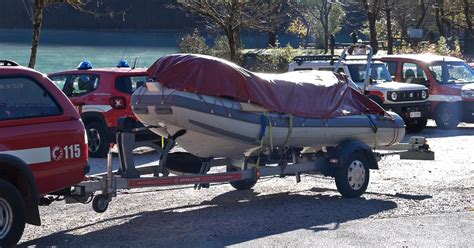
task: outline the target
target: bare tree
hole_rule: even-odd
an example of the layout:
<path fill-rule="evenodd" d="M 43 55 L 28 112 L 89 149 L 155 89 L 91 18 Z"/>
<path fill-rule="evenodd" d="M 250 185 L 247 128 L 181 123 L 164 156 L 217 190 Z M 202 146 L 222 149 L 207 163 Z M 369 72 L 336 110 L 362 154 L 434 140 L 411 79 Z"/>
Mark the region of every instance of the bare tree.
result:
<path fill-rule="evenodd" d="M 105 15 L 113 16 L 117 12 L 110 11 L 106 13 L 98 13 L 100 12 L 90 10 L 85 8 L 87 3 L 82 0 L 32 0 L 34 11 L 33 25 L 32 42 L 31 53 L 29 63 L 29 68 L 34 68 L 36 63 L 37 52 L 39 44 L 40 38 L 43 19 L 43 14 L 46 8 L 49 6 L 57 4 L 65 4 L 71 6 L 79 11 L 95 15 L 95 17 Z M 99 7 L 101 2 L 97 1 L 97 7 Z M 125 10 L 120 11 L 124 16 Z"/>
<path fill-rule="evenodd" d="M 301 0 L 299 1 L 294 1 L 293 5 L 299 14 L 302 20 L 306 23 L 308 27 L 312 26 L 310 22 L 316 22 L 322 27 L 323 35 L 323 41 L 325 52 L 327 54 L 329 47 L 329 36 L 339 30 L 339 28 L 343 18 L 344 18 L 345 14 L 342 10 L 342 4 L 338 1 L 327 0 L 321 1 Z"/>
<path fill-rule="evenodd" d="M 473 28 L 473 23 L 472 19 L 474 15 L 473 14 L 471 11 L 471 5 L 474 5 L 474 3 L 472 3 L 472 1 L 467 0 L 463 0 L 464 13 L 466 20 L 467 29 L 468 31 L 469 37 L 471 37 L 474 35 Z"/>
<path fill-rule="evenodd" d="M 416 21 L 416 26 L 414 26 L 418 29 L 421 28 L 422 25 L 426 17 L 426 14 L 428 10 L 428 6 L 425 1 L 426 0 L 419 0 L 419 5 L 418 5 L 420 12 L 420 13 L 417 23 Z"/>
<path fill-rule="evenodd" d="M 381 7 L 381 0 L 363 0 L 362 3 L 368 19 L 370 36 L 370 44 L 374 50 L 374 54 L 376 54 L 378 50 L 378 41 L 377 36 L 376 23 Z"/>
<path fill-rule="evenodd" d="M 445 18 L 444 9 L 444 0 L 436 0 L 435 3 L 435 18 L 437 27 L 439 32 L 441 36 L 446 36 L 446 32 L 444 27 L 443 20 Z"/>
<path fill-rule="evenodd" d="M 49 5 L 61 3 L 69 4 L 72 6 L 78 7 L 83 4 L 80 0 L 34 0 L 34 16 L 33 25 L 32 42 L 31 53 L 29 63 L 30 69 L 35 67 L 38 45 L 39 47 L 39 42 L 41 31 L 43 17 L 43 13 L 46 7 Z"/>
<path fill-rule="evenodd" d="M 228 40 L 230 52 L 231 60 L 237 61 L 237 52 L 240 48 L 241 42 L 240 33 L 243 28 L 255 29 L 269 32 L 271 24 L 275 22 L 274 20 L 280 18 L 275 9 L 279 7 L 279 1 L 261 0 L 233 0 L 219 1 L 197 0 L 178 0 L 178 2 L 185 10 L 203 17 L 209 27 L 216 28 L 223 31 Z"/>
<path fill-rule="evenodd" d="M 268 3 L 273 5 L 271 7 L 274 11 L 273 16 L 275 17 L 270 19 L 269 27 L 268 32 L 268 46 L 271 47 L 275 47 L 276 45 L 277 37 L 277 33 L 280 27 L 289 21 L 288 14 L 291 14 L 294 10 L 290 4 L 289 5 L 289 1 L 282 0 L 276 1 L 269 0 Z"/>
<path fill-rule="evenodd" d="M 393 54 L 393 41 L 392 22 L 392 12 L 396 4 L 396 0 L 384 0 L 384 8 L 386 21 L 387 43 L 387 53 L 389 54 Z"/>

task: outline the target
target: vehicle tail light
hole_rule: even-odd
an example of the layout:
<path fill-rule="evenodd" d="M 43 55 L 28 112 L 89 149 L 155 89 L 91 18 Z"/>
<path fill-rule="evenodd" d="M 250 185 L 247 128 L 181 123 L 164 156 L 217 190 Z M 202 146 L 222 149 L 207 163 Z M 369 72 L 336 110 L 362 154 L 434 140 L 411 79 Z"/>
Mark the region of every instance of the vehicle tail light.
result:
<path fill-rule="evenodd" d="M 111 107 L 115 109 L 126 109 L 126 98 L 124 97 L 111 97 L 109 100 Z"/>

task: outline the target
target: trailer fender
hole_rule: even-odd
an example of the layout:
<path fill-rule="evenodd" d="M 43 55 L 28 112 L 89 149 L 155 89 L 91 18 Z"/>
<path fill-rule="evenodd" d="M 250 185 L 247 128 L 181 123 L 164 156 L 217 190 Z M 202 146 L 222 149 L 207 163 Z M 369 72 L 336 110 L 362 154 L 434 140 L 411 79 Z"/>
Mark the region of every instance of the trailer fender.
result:
<path fill-rule="evenodd" d="M 327 156 L 329 160 L 330 165 L 337 167 L 343 166 L 346 161 L 352 154 L 356 152 L 360 152 L 365 155 L 369 164 L 369 169 L 379 169 L 378 165 L 377 160 L 374 153 L 371 148 L 363 142 L 356 140 L 346 140 L 337 146 L 331 149 L 328 149 L 328 153 Z"/>
<path fill-rule="evenodd" d="M 14 156 L 7 154 L 0 154 L 0 178 L 9 182 L 15 186 L 20 192 L 25 202 L 26 208 L 26 222 L 33 225 L 41 225 L 40 215 L 38 209 L 40 193 L 35 179 L 32 173 L 29 169 L 27 164 L 22 160 Z"/>

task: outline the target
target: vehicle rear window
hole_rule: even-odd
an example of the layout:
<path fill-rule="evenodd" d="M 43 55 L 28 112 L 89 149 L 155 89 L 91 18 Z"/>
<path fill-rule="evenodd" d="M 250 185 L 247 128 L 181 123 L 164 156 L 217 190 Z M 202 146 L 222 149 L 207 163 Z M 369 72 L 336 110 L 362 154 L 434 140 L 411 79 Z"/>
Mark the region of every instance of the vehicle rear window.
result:
<path fill-rule="evenodd" d="M 51 76 L 50 78 L 56 86 L 60 88 L 67 96 L 78 96 L 86 94 L 93 91 L 97 89 L 99 85 L 99 76 L 90 74 L 79 74 L 75 75 L 59 75 Z"/>
<path fill-rule="evenodd" d="M 33 79 L 20 77 L 12 77 L 10 78 L 0 78 L 0 120 L 19 119 L 37 117 L 43 117 L 47 116 L 60 115 L 62 111 L 58 104 L 54 100 L 49 93 L 36 82 Z"/>
<path fill-rule="evenodd" d="M 120 76 L 122 77 L 117 77 L 115 81 L 115 88 L 121 92 L 129 94 L 131 94 L 139 87 L 143 85 L 146 81 L 146 76 Z"/>

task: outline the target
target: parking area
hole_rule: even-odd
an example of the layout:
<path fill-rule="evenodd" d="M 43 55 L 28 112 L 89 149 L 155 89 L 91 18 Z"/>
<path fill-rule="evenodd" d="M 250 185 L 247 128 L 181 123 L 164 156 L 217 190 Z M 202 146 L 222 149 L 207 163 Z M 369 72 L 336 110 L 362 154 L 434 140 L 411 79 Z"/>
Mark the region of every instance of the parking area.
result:
<path fill-rule="evenodd" d="M 211 185 L 209 189 L 195 190 L 191 187 L 152 188 L 122 192 L 111 202 L 107 211 L 101 214 L 95 213 L 89 205 L 77 204 L 67 205 L 63 202 L 56 202 L 48 207 L 41 207 L 42 226 L 27 226 L 19 246 L 98 247 L 182 247 L 239 246 L 258 247 L 281 246 L 301 247 L 316 246 L 437 246 L 474 247 L 474 215 L 474 124 L 460 124 L 455 130 L 442 130 L 434 127 L 434 122 L 430 121 L 427 128 L 420 134 L 429 138 L 429 144 L 435 153 L 435 161 L 420 161 L 400 160 L 395 156 L 385 158 L 379 163 L 380 170 L 371 172 L 369 186 L 366 193 L 359 199 L 345 199 L 340 197 L 332 178 L 309 175 L 302 176 L 302 182 L 297 184 L 294 177 L 278 178 L 263 178 L 251 191 L 236 191 L 228 184 Z M 139 164 L 153 163 L 157 158 L 157 153 L 136 154 L 135 162 Z M 105 171 L 106 159 L 89 159 L 94 172 Z"/>

